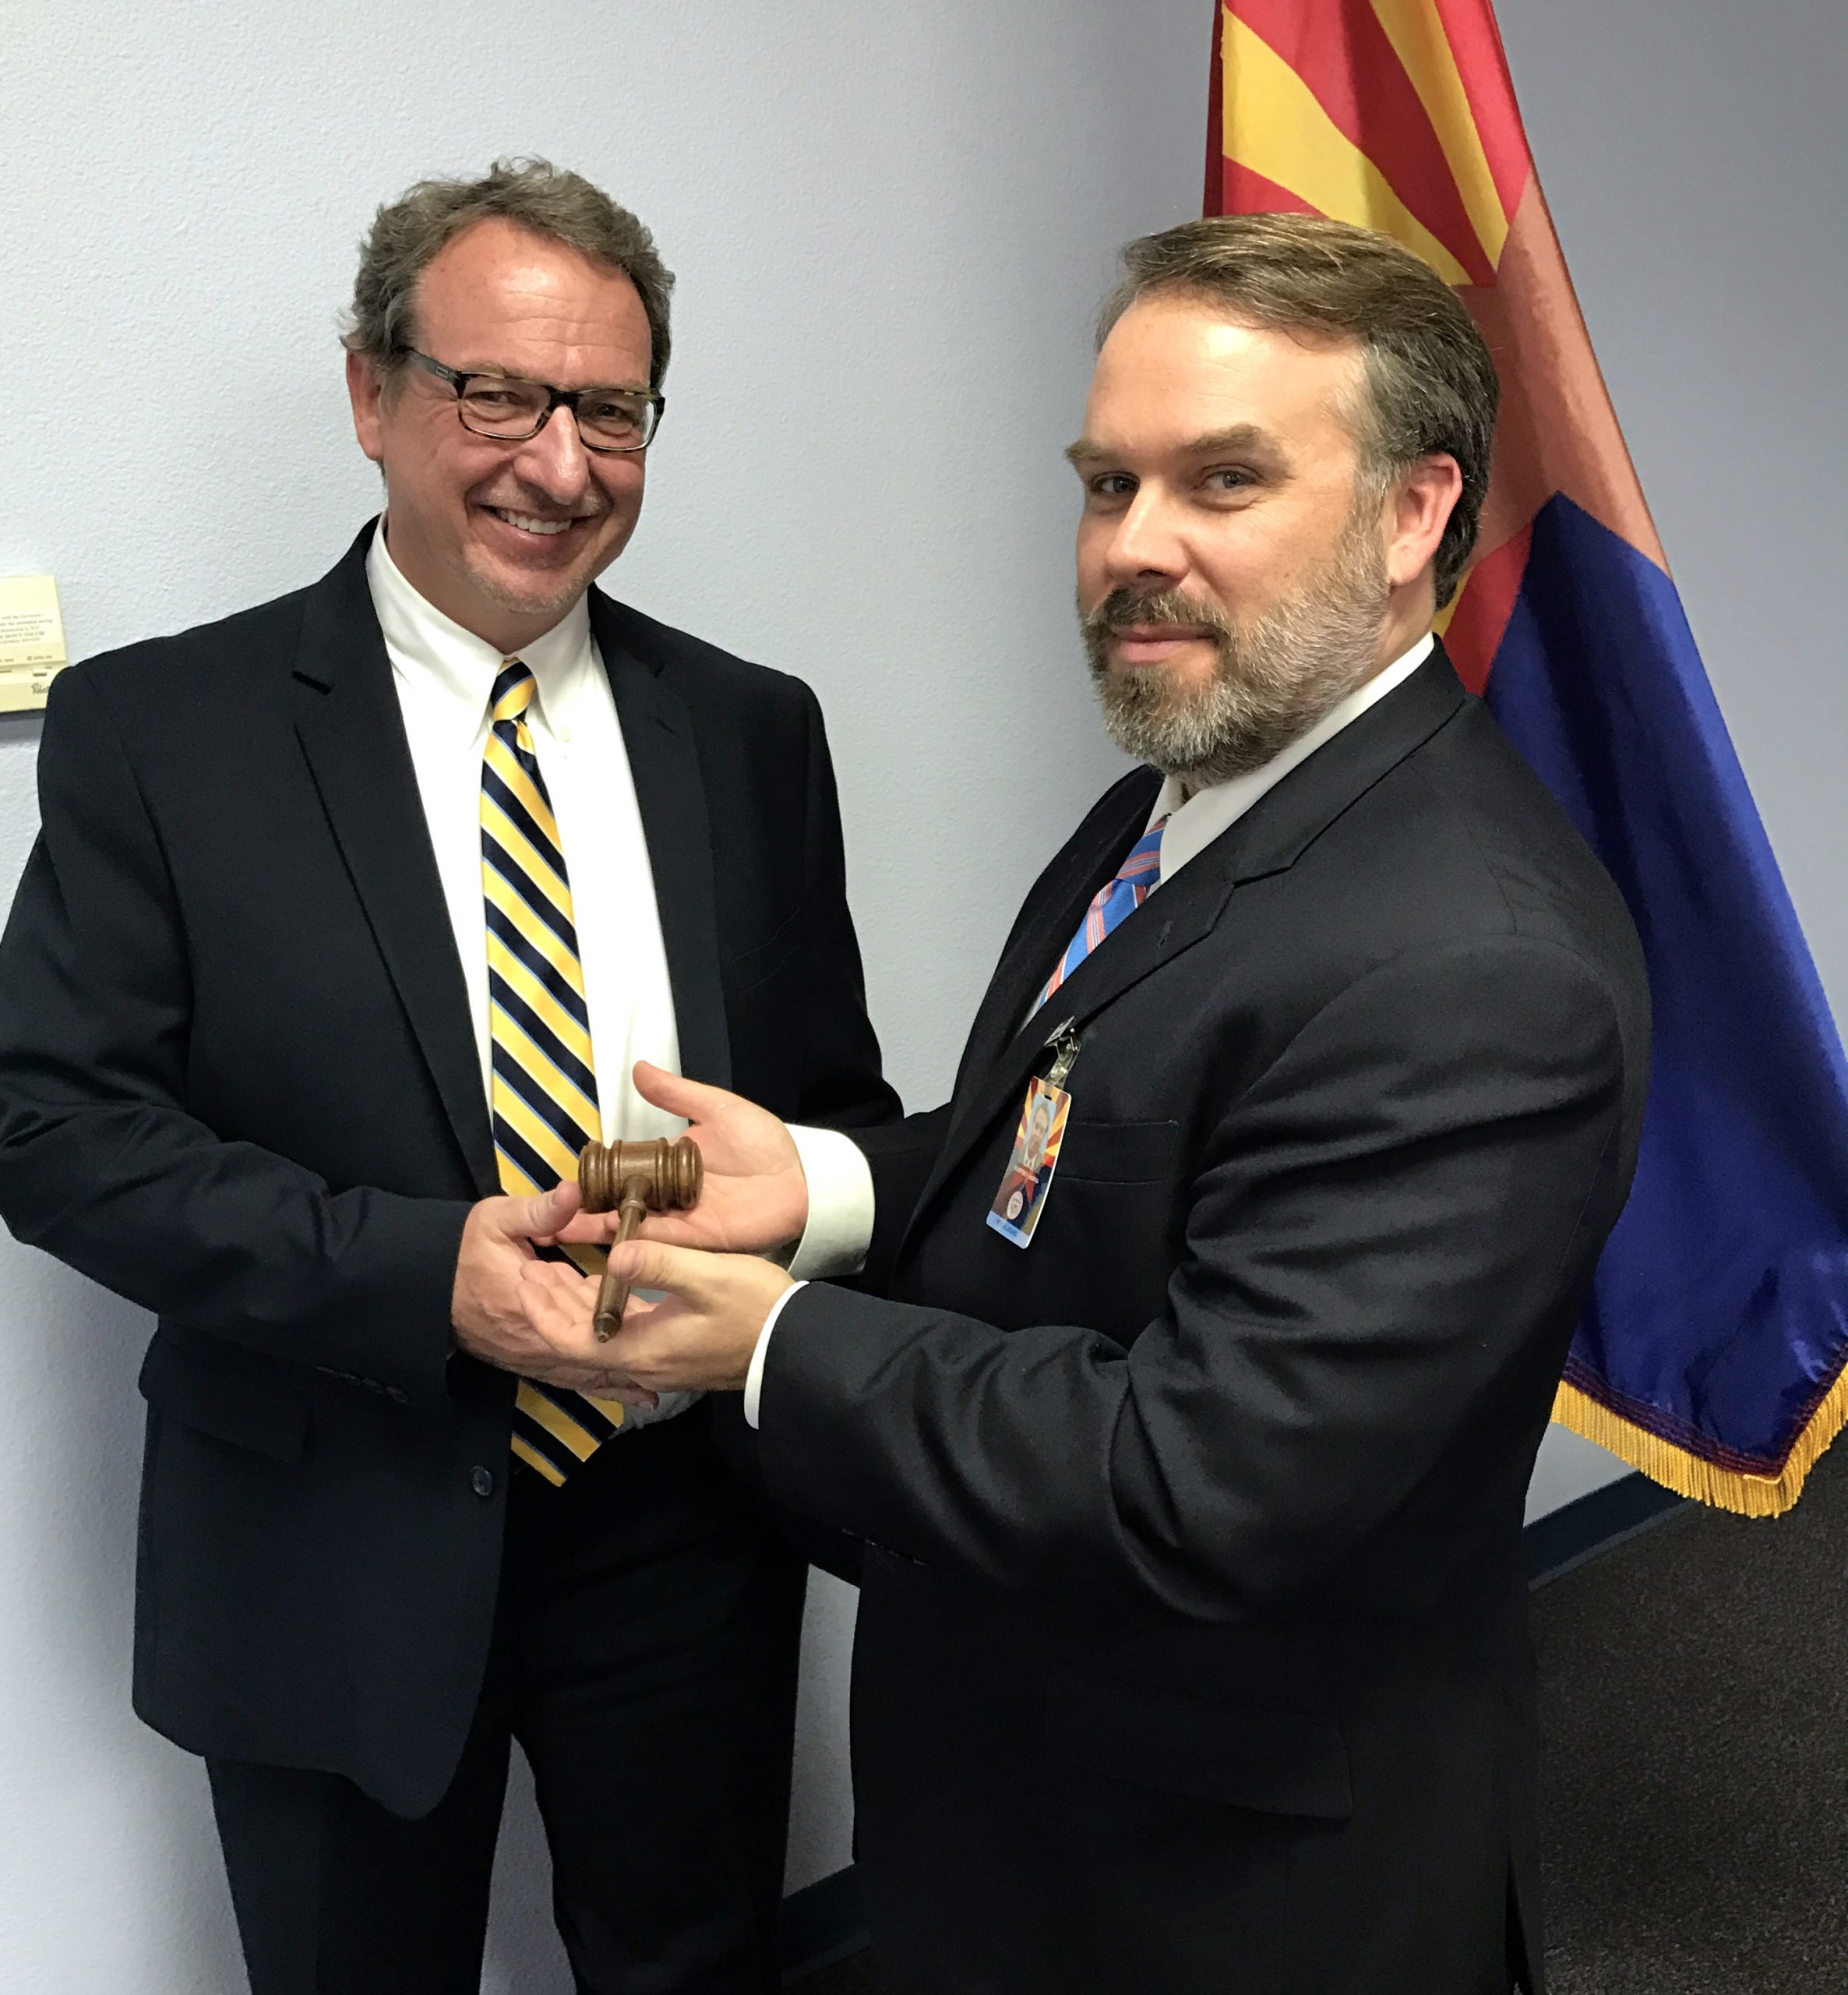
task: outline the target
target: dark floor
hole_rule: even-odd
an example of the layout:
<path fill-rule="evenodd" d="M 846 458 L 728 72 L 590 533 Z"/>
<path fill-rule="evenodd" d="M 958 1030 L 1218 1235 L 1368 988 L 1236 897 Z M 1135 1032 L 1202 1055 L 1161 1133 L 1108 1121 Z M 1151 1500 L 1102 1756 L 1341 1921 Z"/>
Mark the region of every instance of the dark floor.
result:
<path fill-rule="evenodd" d="M 1755 1523 L 1691 1508 L 1541 1589 L 1535 1601 L 1546 1744 L 1544 1831 L 1550 1995 L 1848 1995 L 1848 1440 L 1818 1467 L 1797 1510 L 1775 1523 Z M 799 1995 L 880 1995 L 880 1984 L 863 1954 L 802 1980 Z"/>
<path fill-rule="evenodd" d="M 1848 1987 L 1848 1442 L 1819 1465 L 1796 1510 L 1776 1522 L 1754 1522 L 1691 1509 L 1540 1591 L 1536 1601 L 1546 1740 L 1544 1819 L 1551 1995 L 1841 1995 Z"/>

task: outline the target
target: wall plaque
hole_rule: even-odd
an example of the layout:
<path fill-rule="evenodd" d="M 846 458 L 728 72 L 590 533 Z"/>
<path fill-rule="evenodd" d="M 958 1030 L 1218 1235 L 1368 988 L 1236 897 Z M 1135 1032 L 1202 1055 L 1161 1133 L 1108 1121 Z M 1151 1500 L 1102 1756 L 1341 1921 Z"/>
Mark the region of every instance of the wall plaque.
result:
<path fill-rule="evenodd" d="M 67 662 L 62 620 L 55 581 L 51 576 L 0 577 L 0 712 L 42 709 L 51 680 Z"/>

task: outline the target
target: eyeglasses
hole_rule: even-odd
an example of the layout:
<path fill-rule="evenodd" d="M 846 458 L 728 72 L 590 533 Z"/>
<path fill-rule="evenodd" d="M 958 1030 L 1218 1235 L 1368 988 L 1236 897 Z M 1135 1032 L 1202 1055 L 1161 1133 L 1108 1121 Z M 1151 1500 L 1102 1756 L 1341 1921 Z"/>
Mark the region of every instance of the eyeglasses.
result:
<path fill-rule="evenodd" d="M 619 387 L 567 390 L 537 382 L 489 373 L 458 372 L 415 350 L 407 350 L 408 358 L 446 383 L 453 390 L 460 421 L 471 432 L 500 441 L 520 441 L 536 436 L 561 405 L 570 408 L 585 448 L 605 454 L 639 451 L 650 443 L 665 404 L 661 394 Z"/>

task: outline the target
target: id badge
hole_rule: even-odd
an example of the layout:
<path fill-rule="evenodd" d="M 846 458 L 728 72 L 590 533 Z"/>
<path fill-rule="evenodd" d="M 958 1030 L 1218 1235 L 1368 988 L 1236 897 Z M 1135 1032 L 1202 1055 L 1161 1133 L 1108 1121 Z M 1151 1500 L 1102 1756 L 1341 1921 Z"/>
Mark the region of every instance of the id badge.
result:
<path fill-rule="evenodd" d="M 1030 1244 L 1053 1175 L 1070 1106 L 1070 1096 L 1049 1078 L 1035 1079 L 1029 1086 L 1007 1170 L 986 1217 L 986 1225 L 1023 1249 Z"/>

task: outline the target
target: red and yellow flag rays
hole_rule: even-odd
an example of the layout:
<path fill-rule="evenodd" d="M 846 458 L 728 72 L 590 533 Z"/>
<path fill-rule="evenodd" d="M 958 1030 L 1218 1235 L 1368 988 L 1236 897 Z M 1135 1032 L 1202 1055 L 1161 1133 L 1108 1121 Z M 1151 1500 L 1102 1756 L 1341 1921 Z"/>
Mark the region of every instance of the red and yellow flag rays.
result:
<path fill-rule="evenodd" d="M 1412 249 L 1459 289 L 1496 356 L 1504 390 L 1495 464 L 1473 570 L 1439 626 L 1465 681 L 1482 690 L 1525 570 L 1529 527 L 1546 499 L 1561 493 L 1662 568 L 1666 565 L 1598 369 L 1536 177 L 1494 16 L 1481 0 L 1224 0 L 1216 21 L 1205 203 L 1208 214 L 1278 210 L 1321 214 L 1380 230 Z"/>
<path fill-rule="evenodd" d="M 1412 248 L 1451 283 L 1491 283 L 1529 169 L 1518 121 L 1491 122 L 1486 137 L 1433 0 L 1371 0 L 1371 4 L 1302 5 L 1300 0 L 1229 0 L 1218 19 L 1220 156 L 1209 163 L 1208 208 L 1237 212 L 1263 207 L 1323 214 L 1381 229 Z"/>
<path fill-rule="evenodd" d="M 1217 19 L 1205 204 L 1208 214 L 1279 210 L 1318 214 L 1381 231 L 1420 256 L 1456 288 L 1494 352 L 1503 388 L 1494 464 L 1472 568 L 1445 620 L 1446 649 L 1613 874 L 1642 932 L 1656 1010 L 1649 1095 L 1631 1199 L 1600 1260 L 1556 1403 L 1556 1417 L 1680 1492 L 1759 1517 L 1786 1509 L 1848 1414 L 1848 1070 L 1814 969 L 1718 710 L 1603 383 L 1533 168 L 1490 0 L 1222 0 Z"/>

